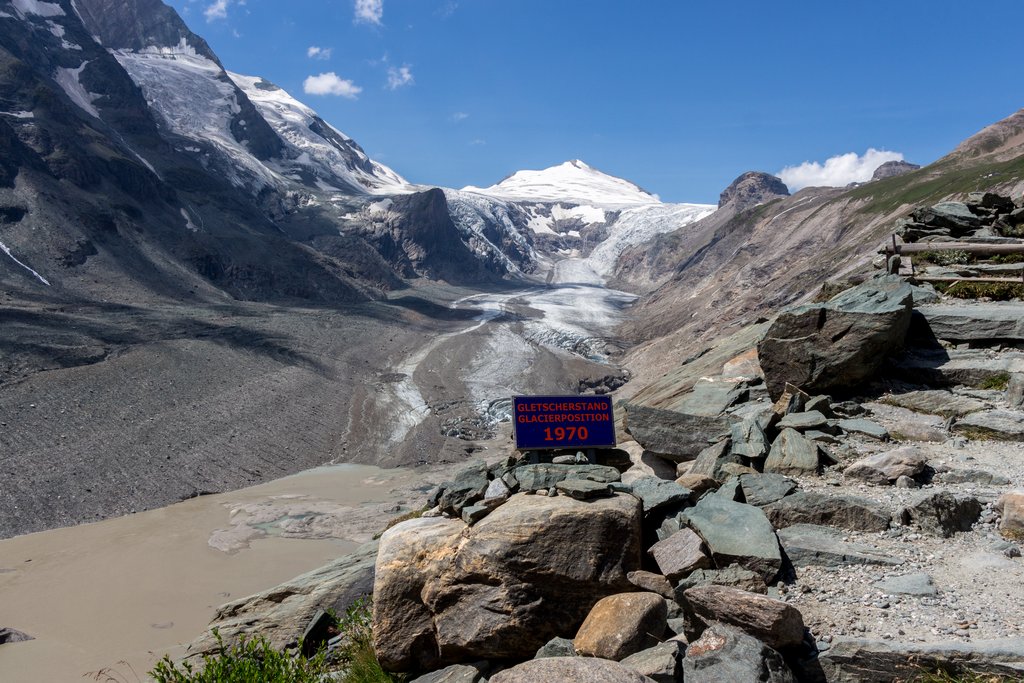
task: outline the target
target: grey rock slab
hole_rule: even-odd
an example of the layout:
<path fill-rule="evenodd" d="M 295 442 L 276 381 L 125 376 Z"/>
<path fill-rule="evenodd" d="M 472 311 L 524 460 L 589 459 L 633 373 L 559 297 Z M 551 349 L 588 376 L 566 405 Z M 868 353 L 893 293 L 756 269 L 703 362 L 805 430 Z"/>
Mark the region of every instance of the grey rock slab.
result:
<path fill-rule="evenodd" d="M 682 601 L 684 591 L 695 586 L 714 585 L 728 586 L 755 593 L 766 593 L 767 589 L 765 582 L 761 575 L 734 564 L 722 569 L 699 569 L 680 581 L 675 589 L 675 597 L 677 602 Z"/>
<path fill-rule="evenodd" d="M 781 395 L 787 382 L 813 393 L 828 393 L 834 389 L 846 390 L 873 377 L 883 365 L 887 356 L 902 346 L 910 323 L 913 297 L 911 287 L 897 276 L 883 276 L 844 291 L 827 302 L 787 307 L 780 312 L 758 344 L 758 355 L 769 392 L 774 399 Z"/>
<path fill-rule="evenodd" d="M 932 596 L 936 595 L 938 591 L 935 587 L 931 576 L 926 573 L 916 573 L 899 576 L 893 576 L 874 583 L 873 586 L 878 590 L 891 595 Z"/>
<path fill-rule="evenodd" d="M 952 469 L 947 471 L 937 472 L 933 477 L 933 481 L 939 483 L 949 483 L 953 484 L 966 483 L 970 483 L 987 486 L 998 486 L 1009 485 L 1012 480 L 1002 475 L 979 469 Z"/>
<path fill-rule="evenodd" d="M 34 637 L 18 630 L 8 627 L 0 627 L 0 644 L 23 642 L 34 640 Z"/>
<path fill-rule="evenodd" d="M 248 638 L 264 637 L 274 648 L 281 649 L 293 645 L 296 639 L 321 610 L 330 609 L 342 614 L 356 600 L 373 592 L 375 562 L 378 555 L 378 541 L 373 541 L 360 547 L 352 554 L 341 557 L 322 567 L 294 578 L 270 589 L 224 604 L 217 609 L 208 629 L 188 646 L 189 657 L 218 652 L 219 646 L 210 629 L 217 629 L 226 641 L 234 642 L 244 636 Z M 441 521 L 446 527 L 462 529 L 465 525 L 460 520 Z"/>
<path fill-rule="evenodd" d="M 759 507 L 775 502 L 795 492 L 799 486 L 796 481 L 784 475 L 772 473 L 764 473 L 760 474 L 743 474 L 738 477 L 738 481 L 741 488 L 744 500 L 747 504 Z"/>
<path fill-rule="evenodd" d="M 805 412 L 797 413 L 792 413 L 782 418 L 776 426 L 780 429 L 790 428 L 801 432 L 811 429 L 816 429 L 827 425 L 828 419 L 824 414 L 815 410 L 806 410 Z"/>
<path fill-rule="evenodd" d="M 765 683 L 795 683 L 796 679 L 780 654 L 761 641 L 736 628 L 721 624 L 713 624 L 702 632 L 701 637 L 688 645 L 683 660 L 683 679 L 688 683 L 758 682 Z"/>
<path fill-rule="evenodd" d="M 705 448 L 710 444 L 729 434 L 730 428 L 728 419 L 724 417 L 709 417 L 690 414 L 681 411 L 660 409 L 628 402 L 625 406 L 627 432 L 645 449 L 677 462 L 692 460 Z"/>
<path fill-rule="evenodd" d="M 706 476 L 719 481 L 725 480 L 729 476 L 725 471 L 725 465 L 732 464 L 743 465 L 743 458 L 739 455 L 731 452 L 731 439 L 724 439 L 702 449 L 688 470 L 688 474 Z"/>
<path fill-rule="evenodd" d="M 672 481 L 668 481 L 652 477 L 643 477 L 632 482 L 632 494 L 641 500 L 645 514 L 668 507 L 684 504 L 691 498 L 692 492 L 688 489 Z"/>
<path fill-rule="evenodd" d="M 481 669 L 471 665 L 461 664 L 456 664 L 434 672 L 413 679 L 408 683 L 480 683 L 485 680 Z"/>
<path fill-rule="evenodd" d="M 485 500 L 501 498 L 506 498 L 511 495 L 511 491 L 509 487 L 502 478 L 496 478 L 489 483 L 484 495 Z"/>
<path fill-rule="evenodd" d="M 493 675 L 489 683 L 589 683 L 653 683 L 651 679 L 614 661 L 589 657 L 551 657 L 527 661 Z"/>
<path fill-rule="evenodd" d="M 839 637 L 833 640 L 830 649 L 819 657 L 818 662 L 828 683 L 856 683 L 867 681 L 882 683 L 894 683 L 915 678 L 924 670 L 955 670 L 1019 678 L 1024 672 L 1024 638 L 1013 638 L 970 642 L 950 641 L 923 643 L 905 643 Z"/>
<path fill-rule="evenodd" d="M 941 491 L 921 493 L 900 511 L 900 517 L 904 525 L 914 525 L 929 533 L 944 537 L 951 537 L 954 533 L 969 531 L 981 515 L 982 505 L 975 497 L 965 494 Z"/>
<path fill-rule="evenodd" d="M 721 567 L 736 563 L 759 574 L 765 582 L 773 581 L 781 566 L 781 556 L 777 538 L 771 524 L 761 509 L 713 495 L 704 497 L 694 507 L 682 512 L 682 519 L 703 538 L 716 564 Z"/>
<path fill-rule="evenodd" d="M 838 420 L 837 424 L 839 428 L 848 433 L 860 434 L 877 440 L 884 441 L 888 440 L 889 436 L 888 431 L 881 425 L 873 421 L 861 418 L 854 418 L 852 419 L 844 419 Z"/>
<path fill-rule="evenodd" d="M 820 467 L 819 446 L 816 442 L 806 438 L 796 430 L 787 428 L 782 430 L 776 439 L 764 464 L 764 471 L 772 473 L 802 475 L 817 473 Z"/>
<path fill-rule="evenodd" d="M 522 465 L 515 468 L 513 473 L 522 491 L 534 491 L 553 488 L 557 483 L 566 479 L 574 479 L 596 481 L 602 483 L 608 483 L 619 481 L 621 476 L 618 470 L 610 466 L 594 465 L 557 465 L 552 463 L 546 464 Z"/>
<path fill-rule="evenodd" d="M 491 511 L 490 507 L 483 505 L 470 505 L 463 508 L 462 509 L 461 519 L 468 524 L 473 524 L 484 518 Z"/>
<path fill-rule="evenodd" d="M 869 544 L 845 541 L 843 533 L 831 527 L 805 524 L 798 524 L 778 530 L 778 538 L 788 558 L 796 567 L 811 566 L 821 566 L 834 567 L 856 565 L 885 565 L 894 566 L 902 564 L 902 560 L 885 554 Z"/>
<path fill-rule="evenodd" d="M 827 418 L 831 418 L 835 417 L 834 413 L 831 407 L 831 399 L 825 395 L 817 395 L 806 401 L 804 408 L 806 412 L 819 412 Z"/>
<path fill-rule="evenodd" d="M 710 559 L 703 551 L 703 542 L 700 536 L 689 528 L 685 528 L 654 544 L 648 551 L 654 559 L 663 575 L 674 582 L 687 576 L 695 570 L 710 567 Z"/>
<path fill-rule="evenodd" d="M 1024 411 L 991 410 L 971 414 L 956 422 L 953 427 L 954 432 L 975 439 L 985 439 L 1020 442 L 1024 440 Z"/>
<path fill-rule="evenodd" d="M 1024 341 L 1024 304 L 1017 302 L 973 302 L 969 304 L 942 304 L 921 306 L 916 309 L 930 332 L 936 338 L 955 342 L 978 341 Z"/>
<path fill-rule="evenodd" d="M 757 418 L 751 417 L 732 425 L 731 433 L 732 445 L 732 453 L 749 459 L 759 459 L 766 456 L 770 448 L 770 442 Z"/>
<path fill-rule="evenodd" d="M 924 413 L 946 417 L 960 417 L 989 408 L 988 404 L 979 400 L 963 396 L 944 390 L 923 390 L 885 396 L 881 402 L 906 408 L 920 413 Z"/>
<path fill-rule="evenodd" d="M 706 417 L 717 417 L 733 406 L 746 400 L 749 395 L 749 390 L 745 382 L 722 380 L 702 380 L 695 383 L 691 391 L 686 394 L 676 408 L 681 412 Z"/>
<path fill-rule="evenodd" d="M 567 495 L 578 500 L 589 500 L 595 498 L 607 497 L 612 495 L 610 484 L 586 480 L 574 479 L 567 479 L 557 483 L 555 487 L 560 493 Z"/>
<path fill-rule="evenodd" d="M 976 387 L 988 381 L 1016 373 L 1024 373 L 1024 353 L 1017 351 L 1004 351 L 996 353 L 986 349 L 914 349 L 892 360 L 891 367 L 892 374 L 911 382 L 939 386 L 967 385 Z"/>
<path fill-rule="evenodd" d="M 1011 373 L 1008 381 L 1005 398 L 1011 409 L 1017 409 L 1024 408 L 1024 373 Z"/>
<path fill-rule="evenodd" d="M 880 485 L 888 485 L 902 476 L 915 477 L 923 472 L 927 464 L 927 458 L 921 450 L 913 446 L 906 446 L 865 457 L 848 466 L 844 471 L 844 476 Z"/>
<path fill-rule="evenodd" d="M 670 640 L 629 656 L 619 662 L 622 666 L 642 674 L 659 683 L 676 683 L 681 680 L 682 670 L 682 660 L 686 645 L 676 640 Z"/>
<path fill-rule="evenodd" d="M 812 524 L 830 526 L 862 531 L 882 531 L 888 529 L 890 522 L 890 516 L 886 508 L 877 502 L 866 498 L 842 495 L 832 495 L 816 491 L 805 491 L 795 493 L 763 508 L 768 518 L 777 529 L 799 524 Z"/>

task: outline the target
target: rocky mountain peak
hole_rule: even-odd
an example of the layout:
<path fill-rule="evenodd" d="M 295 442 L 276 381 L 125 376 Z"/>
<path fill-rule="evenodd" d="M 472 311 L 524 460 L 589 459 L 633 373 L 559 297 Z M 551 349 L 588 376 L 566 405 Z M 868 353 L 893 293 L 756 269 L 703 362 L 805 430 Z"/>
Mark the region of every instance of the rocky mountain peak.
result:
<path fill-rule="evenodd" d="M 77 0 L 75 6 L 84 24 L 107 49 L 138 51 L 173 49 L 177 51 L 187 50 L 219 64 L 219 60 L 205 40 L 191 31 L 173 8 L 159 0 L 135 0 L 128 2 L 121 0 Z"/>
<path fill-rule="evenodd" d="M 737 212 L 745 209 L 765 202 L 772 198 L 790 195 L 789 189 L 780 178 L 764 172 L 752 171 L 740 175 L 720 194 L 719 209 L 732 201 Z"/>
<path fill-rule="evenodd" d="M 920 165 L 900 160 L 884 162 L 883 164 L 876 168 L 872 176 L 872 180 L 878 180 L 902 175 L 921 168 Z"/>

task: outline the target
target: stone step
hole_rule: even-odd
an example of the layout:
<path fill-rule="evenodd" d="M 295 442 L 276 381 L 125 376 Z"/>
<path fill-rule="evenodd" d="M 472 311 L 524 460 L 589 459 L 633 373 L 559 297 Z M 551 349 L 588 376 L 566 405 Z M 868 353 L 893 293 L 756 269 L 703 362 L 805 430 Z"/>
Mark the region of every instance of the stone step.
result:
<path fill-rule="evenodd" d="M 936 304 L 919 306 L 915 309 L 911 325 L 911 335 L 935 338 L 955 342 L 980 341 L 1024 341 L 1024 304 L 1015 302 L 991 302 L 962 305 L 958 304 Z"/>

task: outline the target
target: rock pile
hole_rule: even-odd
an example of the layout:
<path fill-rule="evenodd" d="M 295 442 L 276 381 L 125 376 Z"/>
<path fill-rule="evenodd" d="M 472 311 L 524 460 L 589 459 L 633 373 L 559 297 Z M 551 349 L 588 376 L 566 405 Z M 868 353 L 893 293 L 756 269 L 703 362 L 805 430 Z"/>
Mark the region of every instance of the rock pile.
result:
<path fill-rule="evenodd" d="M 949 201 L 915 209 L 907 218 L 901 220 L 896 227 L 896 233 L 907 242 L 976 239 L 981 240 L 1004 237 L 1024 237 L 1024 205 L 1017 205 L 1012 199 L 989 192 L 971 192 L 965 202 Z"/>

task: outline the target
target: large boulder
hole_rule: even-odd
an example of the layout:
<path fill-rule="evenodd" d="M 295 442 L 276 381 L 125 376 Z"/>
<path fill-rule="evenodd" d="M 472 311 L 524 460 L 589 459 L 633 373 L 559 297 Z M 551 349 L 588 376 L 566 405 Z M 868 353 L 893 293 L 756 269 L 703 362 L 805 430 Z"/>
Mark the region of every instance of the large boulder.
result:
<path fill-rule="evenodd" d="M 624 493 L 583 503 L 566 496 L 548 497 L 518 494 L 471 528 L 459 521 L 432 518 L 403 522 L 382 535 L 374 593 L 374 635 L 378 658 L 388 671 L 430 670 L 442 665 L 486 659 L 528 658 L 553 637 L 574 634 L 594 605 L 603 597 L 632 589 L 626 574 L 640 568 L 641 508 L 638 499 Z"/>
<path fill-rule="evenodd" d="M 772 445 L 771 450 L 764 464 L 764 471 L 771 473 L 797 475 L 815 474 L 820 469 L 820 461 L 819 456 L 820 448 L 817 443 L 807 438 L 794 429 L 785 427 Z"/>
<path fill-rule="evenodd" d="M 606 597 L 596 603 L 580 628 L 574 640 L 574 647 L 578 654 L 617 661 L 656 645 L 664 633 L 667 626 L 667 603 L 661 595 L 649 592 L 619 594 Z"/>
<path fill-rule="evenodd" d="M 697 415 L 676 410 L 669 410 L 647 406 L 636 403 L 627 403 L 625 407 L 626 417 L 626 430 L 646 450 L 677 462 L 683 462 L 692 460 L 711 443 L 730 433 L 729 421 L 725 417 Z"/>
<path fill-rule="evenodd" d="M 683 660 L 683 677 L 677 680 L 684 680 L 688 683 L 719 683 L 727 681 L 755 681 L 765 683 L 795 683 L 796 679 L 779 653 L 764 643 L 736 628 L 721 624 L 714 624 L 705 629 L 701 637 L 688 645 Z"/>
<path fill-rule="evenodd" d="M 431 671 L 451 662 L 443 661 L 440 654 L 433 612 L 423 601 L 423 595 L 433 581 L 450 566 L 466 524 L 460 520 L 440 517 L 424 517 L 403 522 L 384 532 L 380 540 L 373 592 L 373 620 L 374 648 L 382 667 L 394 671 Z"/>
<path fill-rule="evenodd" d="M 853 496 L 833 495 L 815 491 L 805 491 L 793 494 L 762 508 L 768 518 L 777 529 L 799 524 L 825 525 L 860 531 L 884 531 L 890 527 L 890 515 L 882 505 L 872 500 Z"/>
<path fill-rule="evenodd" d="M 686 635 L 689 641 L 695 639 L 713 622 L 722 622 L 735 627 L 777 649 L 799 646 L 804 638 L 804 625 L 801 613 L 795 607 L 779 600 L 729 587 L 712 585 L 690 588 L 684 592 L 682 605 L 686 620 Z"/>
<path fill-rule="evenodd" d="M 695 506 L 682 513 L 681 519 L 702 537 L 717 566 L 723 568 L 735 563 L 760 575 L 765 582 L 769 582 L 775 578 L 782 564 L 780 549 L 774 530 L 763 512 L 757 507 L 733 501 L 717 495 L 707 495 Z"/>
<path fill-rule="evenodd" d="M 215 628 L 226 642 L 234 642 L 243 636 L 249 638 L 261 637 L 267 639 L 274 648 L 281 649 L 295 647 L 304 631 L 320 610 L 331 609 L 342 614 L 355 600 L 371 594 L 374 583 L 374 567 L 379 544 L 375 541 L 363 545 L 355 552 L 265 591 L 225 604 L 218 608 L 206 632 L 188 646 L 188 657 L 194 657 L 219 652 L 219 645 L 211 630 Z"/>
<path fill-rule="evenodd" d="M 967 494 L 940 491 L 933 493 L 922 493 L 901 510 L 900 514 L 902 523 L 906 525 L 912 524 L 929 533 L 948 538 L 955 533 L 969 531 L 981 515 L 982 506 L 979 500 Z"/>
<path fill-rule="evenodd" d="M 489 679 L 490 683 L 600 683 L 653 683 L 652 679 L 620 664 L 609 660 L 585 657 L 551 657 L 527 661 L 497 673 Z"/>
<path fill-rule="evenodd" d="M 902 476 L 915 477 L 923 472 L 927 464 L 927 459 L 920 449 L 913 446 L 906 446 L 889 451 L 868 456 L 859 460 L 847 467 L 844 471 L 844 476 L 879 485 L 887 485 L 894 482 Z"/>
<path fill-rule="evenodd" d="M 902 346 L 910 324 L 913 298 L 911 286 L 895 275 L 874 279 L 841 293 L 824 303 L 806 304 L 784 309 L 777 317 L 758 344 L 758 352 L 768 389 L 773 399 L 781 397 L 787 381 L 811 393 L 831 393 L 837 390 L 847 390 L 871 378 L 881 367 L 888 355 Z"/>

